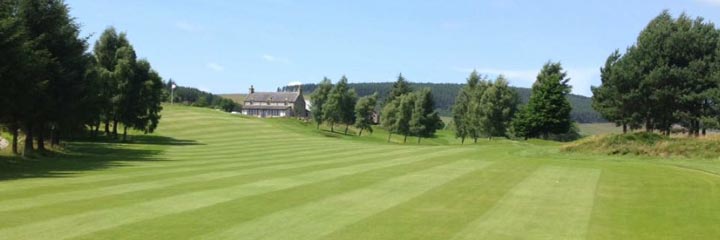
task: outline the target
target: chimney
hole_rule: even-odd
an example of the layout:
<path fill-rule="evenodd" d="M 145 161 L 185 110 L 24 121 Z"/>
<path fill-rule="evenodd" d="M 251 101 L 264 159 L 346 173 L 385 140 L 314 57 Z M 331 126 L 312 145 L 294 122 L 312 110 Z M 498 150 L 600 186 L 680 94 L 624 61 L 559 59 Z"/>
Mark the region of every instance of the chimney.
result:
<path fill-rule="evenodd" d="M 253 86 L 252 84 L 249 90 L 250 94 L 252 94 L 256 91 L 255 90 Z"/>
<path fill-rule="evenodd" d="M 302 84 L 301 84 L 297 86 L 297 91 L 301 96 L 302 94 Z"/>

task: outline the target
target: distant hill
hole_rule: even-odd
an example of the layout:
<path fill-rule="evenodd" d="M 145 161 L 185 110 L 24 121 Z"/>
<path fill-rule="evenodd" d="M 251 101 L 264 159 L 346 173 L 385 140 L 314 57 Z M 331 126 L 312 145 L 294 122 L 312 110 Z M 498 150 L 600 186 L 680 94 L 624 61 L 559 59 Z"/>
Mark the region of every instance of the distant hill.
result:
<path fill-rule="evenodd" d="M 431 89 L 438 108 L 440 112 L 443 116 L 451 116 L 451 108 L 454 103 L 457 93 L 464 84 L 444 83 L 410 83 L 414 89 L 429 88 Z M 607 122 L 591 106 L 591 98 L 585 96 L 570 94 L 568 98 L 573 108 L 571 115 L 572 119 L 580 123 Z M 359 96 L 363 96 L 370 95 L 375 92 L 379 93 L 382 102 L 383 98 L 387 95 L 390 90 L 393 83 L 388 82 L 382 83 L 350 83 L 349 86 L 355 89 Z M 530 96 L 531 89 L 527 88 L 515 87 L 523 104 L 527 102 Z M 317 84 L 303 84 L 302 91 L 309 95 L 315 90 Z M 279 87 L 277 91 L 289 91 L 294 89 L 294 86 L 290 87 Z"/>
<path fill-rule="evenodd" d="M 219 96 L 232 100 L 236 103 L 241 104 L 243 104 L 244 100 L 247 95 L 248 94 L 218 94 Z"/>

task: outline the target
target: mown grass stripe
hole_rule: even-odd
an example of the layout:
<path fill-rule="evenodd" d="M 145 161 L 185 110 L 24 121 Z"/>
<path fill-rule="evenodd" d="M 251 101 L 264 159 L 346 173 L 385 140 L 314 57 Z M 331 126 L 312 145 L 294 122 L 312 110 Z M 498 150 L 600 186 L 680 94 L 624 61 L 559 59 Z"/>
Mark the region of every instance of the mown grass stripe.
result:
<path fill-rule="evenodd" d="M 538 169 L 539 163 L 531 161 L 490 157 L 475 157 L 473 160 L 482 161 L 494 161 L 492 165 L 464 175 L 411 200 L 379 213 L 348 226 L 322 238 L 323 240 L 364 239 L 446 239 L 454 233 L 460 231 L 469 223 L 481 216 L 490 209 L 511 189 Z M 457 156 L 461 158 L 468 156 Z"/>
<path fill-rule="evenodd" d="M 259 173 L 245 174 L 236 176 L 169 186 L 161 189 L 154 189 L 137 191 L 119 194 L 102 196 L 98 196 L 88 199 L 41 206 L 25 210 L 9 211 L 0 213 L 7 216 L 0 224 L 0 229 L 23 225 L 38 221 L 39 219 L 46 220 L 62 217 L 71 214 L 79 214 L 99 210 L 110 207 L 115 207 L 128 206 L 133 204 L 137 204 L 137 199 L 142 199 L 147 200 L 165 198 L 189 192 L 204 191 L 223 188 L 276 178 L 280 178 L 317 171 L 351 166 L 366 163 L 383 161 L 383 158 L 373 157 L 366 157 L 362 158 L 357 158 L 344 161 L 313 165 Z M 379 157 L 397 157 L 403 155 L 407 155 L 407 152 L 397 152 L 393 154 L 381 156 Z M 22 213 L 32 212 L 33 214 L 29 216 Z M 73 211 L 66 211 L 71 209 L 76 209 Z"/>
<path fill-rule="evenodd" d="M 450 154 L 420 161 L 348 175 L 327 181 L 308 184 L 291 188 L 229 201 L 202 208 L 140 221 L 83 236 L 82 239 L 105 239 L 120 235 L 125 239 L 138 239 L 159 238 L 176 239 L 203 235 L 227 229 L 243 222 L 248 222 L 273 213 L 303 205 L 347 192 L 371 186 L 394 178 L 457 161 L 465 154 Z M 177 231 L 166 231 L 166 229 L 185 229 L 181 232 Z M 425 153 L 418 150 L 418 154 Z M 191 229 L 185 226 L 193 226 Z"/>
<path fill-rule="evenodd" d="M 197 191 L 160 199 L 156 199 L 130 206 L 115 208 L 111 208 L 44 221 L 37 222 L 10 228 L 0 229 L 0 236 L 5 236 L 9 239 L 42 238 L 65 239 L 146 219 L 154 218 L 159 216 L 201 208 L 243 197 L 251 196 L 290 188 L 316 182 L 329 180 L 343 176 L 405 163 L 414 162 L 445 154 L 447 149 L 419 156 L 410 156 L 396 159 L 392 161 L 384 161 L 318 171 L 282 178 L 278 178 L 223 188 L 204 191 Z"/>
<path fill-rule="evenodd" d="M 302 152 L 295 151 L 283 152 L 285 154 L 273 153 L 267 154 L 273 154 L 271 160 L 263 154 L 259 154 L 261 158 L 255 159 L 252 161 L 220 161 L 203 163 L 191 166 L 174 167 L 170 167 L 154 169 L 143 169 L 132 172 L 120 173 L 112 175 L 86 176 L 73 181 L 67 180 L 61 185 L 49 183 L 41 186 L 29 187 L 2 192 L 2 201 L 26 197 L 36 197 L 38 192 L 46 194 L 66 191 L 79 188 L 84 189 L 91 189 L 110 185 L 127 183 L 128 178 L 134 181 L 151 180 L 177 176 L 178 174 L 185 175 L 199 174 L 216 170 L 232 170 L 240 168 L 249 169 L 260 167 L 270 166 L 278 164 L 290 164 L 304 161 L 308 161 L 307 158 L 292 158 L 292 157 L 309 153 L 323 155 L 318 159 L 323 159 L 337 157 L 351 156 L 360 152 L 366 152 L 368 149 L 357 149 L 353 151 L 345 152 L 340 152 L 330 149 L 311 151 L 310 150 Z"/>
<path fill-rule="evenodd" d="M 285 164 L 277 164 L 252 168 L 240 167 L 242 168 L 235 168 L 225 165 L 214 168 L 204 168 L 198 169 L 190 174 L 168 177 L 165 176 L 158 180 L 142 181 L 134 181 L 130 183 L 126 183 L 114 185 L 106 185 L 93 187 L 72 191 L 66 191 L 36 195 L 30 197 L 7 200 L 0 201 L 0 212 L 7 211 L 25 209 L 40 206 L 78 200 L 95 198 L 110 195 L 122 194 L 137 191 L 162 188 L 187 183 L 208 181 L 238 176 L 311 166 L 339 162 L 347 162 L 352 160 L 341 156 L 352 156 L 365 151 L 364 149 L 333 154 L 321 155 L 317 158 L 309 160 L 298 160 Z M 375 158 L 381 158 L 394 155 L 398 152 L 405 154 L 410 151 L 397 151 L 392 151 L 369 155 L 366 157 Z"/>
<path fill-rule="evenodd" d="M 346 193 L 267 216 L 232 228 L 221 232 L 200 237 L 200 239 L 237 239 L 241 238 L 250 239 L 314 239 L 328 234 L 347 225 L 406 201 L 427 191 L 462 175 L 489 165 L 485 162 L 463 160 L 394 178 L 381 183 L 351 192 Z M 282 230 L 272 229 L 265 226 L 282 226 Z"/>
<path fill-rule="evenodd" d="M 85 175 L 80 177 L 69 179 L 65 179 L 61 182 L 55 181 L 51 179 L 38 179 L 31 182 L 27 181 L 21 186 L 13 186 L 9 181 L 6 188 L 0 189 L 0 193 L 5 198 L 11 195 L 11 192 L 26 191 L 32 189 L 54 187 L 58 185 L 66 186 L 76 184 L 81 184 L 90 183 L 97 184 L 101 181 L 135 178 L 144 176 L 187 171 L 195 171 L 201 168 L 213 166 L 223 167 L 226 163 L 232 166 L 251 166 L 254 164 L 264 164 L 288 161 L 284 158 L 295 156 L 309 154 L 323 154 L 337 152 L 335 149 L 324 149 L 320 150 L 312 149 L 306 149 L 301 147 L 286 149 L 279 148 L 261 152 L 256 152 L 246 155 L 238 155 L 230 157 L 227 155 L 223 156 L 217 156 L 223 161 L 195 161 L 185 164 L 181 163 L 177 163 L 170 166 L 165 165 L 136 167 L 137 168 L 128 167 L 126 172 L 110 174 Z M 211 156 L 207 156 L 209 159 L 214 158 Z"/>
<path fill-rule="evenodd" d="M 595 190 L 601 171 L 597 169 L 560 167 L 543 167 L 511 190 L 496 206 L 456 235 L 455 239 L 584 239 L 593 206 Z"/>

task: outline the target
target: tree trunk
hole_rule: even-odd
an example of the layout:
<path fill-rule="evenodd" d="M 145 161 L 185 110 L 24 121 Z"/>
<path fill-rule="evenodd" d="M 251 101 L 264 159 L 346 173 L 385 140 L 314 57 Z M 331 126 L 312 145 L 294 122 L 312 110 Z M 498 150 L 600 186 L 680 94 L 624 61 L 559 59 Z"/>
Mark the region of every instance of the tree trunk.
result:
<path fill-rule="evenodd" d="M 18 148 L 19 130 L 17 126 L 13 125 L 10 130 L 11 131 L 13 136 L 12 143 L 12 150 L 15 155 L 19 154 Z"/>
<path fill-rule="evenodd" d="M 45 130 L 43 125 L 41 124 L 37 129 L 36 136 L 37 134 L 37 150 L 41 151 L 45 151 L 46 150 L 45 145 L 45 140 L 44 136 Z"/>
<path fill-rule="evenodd" d="M 334 123 L 331 123 L 331 132 L 334 132 Z"/>
<path fill-rule="evenodd" d="M 318 128 L 318 131 L 321 124 L 319 122 L 316 127 L 317 130 Z"/>
<path fill-rule="evenodd" d="M 116 120 L 114 120 L 113 123 L 113 134 L 115 139 L 118 139 L 118 133 L 117 129 L 118 125 L 118 121 Z"/>
<path fill-rule="evenodd" d="M 477 143 L 477 139 L 479 138 L 475 137 L 474 138 L 474 143 Z"/>
<path fill-rule="evenodd" d="M 701 135 L 702 133 L 702 136 L 706 136 L 706 128 L 702 128 L 701 132 L 702 131 Z"/>
<path fill-rule="evenodd" d="M 127 140 L 127 128 L 129 127 L 125 126 L 124 125 L 123 134 L 123 138 L 122 140 L 123 142 Z"/>
<path fill-rule="evenodd" d="M 57 134 L 56 130 L 55 129 L 55 128 L 51 129 L 50 130 L 50 147 L 55 147 L 55 134 Z"/>
<path fill-rule="evenodd" d="M 95 127 L 94 131 L 93 135 L 94 133 L 93 137 L 97 137 L 99 134 L 99 129 L 101 124 L 99 121 Z"/>
<path fill-rule="evenodd" d="M 461 137 L 461 145 L 464 145 L 465 137 Z"/>
<path fill-rule="evenodd" d="M 626 134 L 627 132 L 627 124 L 625 123 L 623 123 L 623 134 Z"/>
<path fill-rule="evenodd" d="M 25 136 L 24 147 L 23 152 L 23 156 L 29 156 L 33 151 L 33 142 L 32 125 L 31 123 L 27 123 L 24 128 Z"/>
<path fill-rule="evenodd" d="M 109 125 L 110 123 L 109 119 L 107 120 L 105 120 L 105 128 L 104 126 L 105 131 L 105 135 L 108 136 L 110 135 L 110 129 Z"/>
<path fill-rule="evenodd" d="M 360 128 L 360 130 L 358 134 L 358 136 L 362 136 L 363 128 Z"/>
<path fill-rule="evenodd" d="M 390 143 L 391 138 L 392 134 L 393 133 L 389 133 L 387 142 Z"/>
<path fill-rule="evenodd" d="M 404 139 L 403 143 L 405 144 L 407 139 L 407 135 L 404 135 Z"/>
<path fill-rule="evenodd" d="M 418 135 L 418 139 L 417 143 L 420 144 L 422 138 L 419 136 Z"/>
<path fill-rule="evenodd" d="M 344 133 L 346 136 L 348 131 L 349 125 L 350 124 L 346 124 L 346 127 Z"/>

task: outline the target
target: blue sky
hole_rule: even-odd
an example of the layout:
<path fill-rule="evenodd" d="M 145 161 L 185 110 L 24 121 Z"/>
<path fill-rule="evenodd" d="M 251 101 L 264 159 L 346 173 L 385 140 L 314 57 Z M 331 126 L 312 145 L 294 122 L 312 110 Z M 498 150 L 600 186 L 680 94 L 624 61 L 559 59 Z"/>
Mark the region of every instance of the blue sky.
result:
<path fill-rule="evenodd" d="M 139 56 L 147 58 L 165 79 L 172 78 L 180 84 L 216 93 L 244 93 L 252 83 L 259 90 L 273 91 L 276 87 L 295 82 L 310 83 L 318 82 L 325 76 L 335 80 L 344 74 L 353 82 L 377 82 L 394 81 L 400 71 L 412 82 L 444 82 L 463 83 L 472 68 L 491 76 L 504 73 L 515 86 L 530 86 L 542 65 L 549 60 L 561 61 L 571 78 L 574 93 L 590 96 L 590 86 L 599 84 L 599 68 L 614 49 L 623 49 L 634 42 L 637 35 L 648 21 L 667 8 L 675 15 L 684 11 L 693 16 L 701 16 L 712 22 L 720 23 L 720 0 L 664 0 L 542 1 L 500 0 L 478 1 L 376 1 L 246 0 L 242 1 L 198 0 L 156 1 L 133 0 L 67 0 L 72 14 L 81 25 L 84 36 L 92 35 L 91 44 L 106 27 L 111 26 L 127 33 Z"/>

